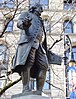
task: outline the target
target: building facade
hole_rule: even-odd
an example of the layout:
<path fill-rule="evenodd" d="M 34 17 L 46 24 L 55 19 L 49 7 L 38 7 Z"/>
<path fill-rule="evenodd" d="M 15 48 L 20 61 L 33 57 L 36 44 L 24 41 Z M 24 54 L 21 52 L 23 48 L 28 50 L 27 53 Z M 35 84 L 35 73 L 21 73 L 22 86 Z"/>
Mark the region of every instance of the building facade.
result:
<path fill-rule="evenodd" d="M 76 28 L 75 30 L 76 22 L 76 1 L 74 0 L 34 0 L 0 0 L 0 34 L 4 33 L 3 34 L 0 38 L 0 78 L 0 88 L 1 88 L 10 82 L 16 81 L 18 77 L 19 79 L 19 75 L 16 73 L 13 74 L 9 76 L 7 76 L 7 72 L 11 70 L 12 66 L 11 62 L 17 47 L 17 45 L 19 38 L 19 30 L 17 27 L 17 21 L 19 16 L 21 12 L 25 10 L 27 11 L 31 5 L 32 6 L 34 3 L 38 3 L 42 4 L 44 11 L 42 14 L 42 17 L 44 21 L 45 29 L 45 30 L 47 34 L 47 39 L 48 49 L 57 55 L 60 55 L 58 56 L 62 57 L 62 61 L 61 65 L 55 64 L 56 63 L 50 64 L 46 75 L 46 81 L 43 90 L 43 95 L 47 95 L 51 97 L 51 99 L 68 99 L 69 96 L 70 98 L 70 93 L 74 91 L 73 86 L 74 84 L 76 87 L 76 80 L 75 82 L 76 76 L 76 70 L 75 66 L 72 66 L 73 67 L 75 68 L 71 69 L 67 69 L 71 66 L 68 65 L 68 61 L 70 60 L 69 55 L 70 57 L 70 51 L 74 52 L 73 53 L 74 59 L 76 62 Z M 10 98 L 12 95 L 17 94 L 22 92 L 22 82 L 20 81 L 15 85 L 10 88 L 1 96 L 2 98 L 3 99 L 3 97 L 8 98 Z M 36 90 L 36 80 L 31 78 L 30 84 L 32 81 L 32 85 L 31 83 L 30 86 L 33 90 Z M 69 37 L 68 39 L 66 35 L 70 36 Z M 67 58 L 64 57 L 66 56 Z M 70 50 L 71 49 L 73 50 Z"/>

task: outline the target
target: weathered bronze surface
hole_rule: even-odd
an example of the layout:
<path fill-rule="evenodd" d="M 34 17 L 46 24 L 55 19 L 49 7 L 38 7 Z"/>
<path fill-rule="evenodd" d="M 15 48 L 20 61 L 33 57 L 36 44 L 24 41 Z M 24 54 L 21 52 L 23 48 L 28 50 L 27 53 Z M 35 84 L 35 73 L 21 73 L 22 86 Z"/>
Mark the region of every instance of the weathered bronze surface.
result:
<path fill-rule="evenodd" d="M 47 58 L 45 47 L 46 44 L 44 43 L 46 35 L 45 37 L 45 35 L 44 26 L 42 18 L 40 17 L 42 12 L 43 12 L 42 6 L 40 4 L 36 4 L 30 8 L 27 12 L 22 12 L 18 20 L 17 25 L 18 28 L 21 29 L 20 35 L 20 39 L 18 43 L 18 47 L 17 48 L 16 53 L 13 59 L 13 70 L 14 72 L 18 72 L 21 76 L 22 78 L 23 88 L 23 92 L 28 92 L 30 91 L 29 86 L 30 77 L 35 78 L 36 78 L 37 91 L 41 92 L 38 94 L 41 94 L 43 86 L 45 81 L 46 73 L 48 67 L 48 63 Z"/>

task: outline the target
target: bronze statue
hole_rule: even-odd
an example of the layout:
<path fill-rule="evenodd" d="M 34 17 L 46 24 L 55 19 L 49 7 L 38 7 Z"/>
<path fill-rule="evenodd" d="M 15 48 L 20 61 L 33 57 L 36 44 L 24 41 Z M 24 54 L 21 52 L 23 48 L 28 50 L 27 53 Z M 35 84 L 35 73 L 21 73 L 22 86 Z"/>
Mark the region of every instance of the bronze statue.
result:
<path fill-rule="evenodd" d="M 37 91 L 41 92 L 39 93 L 41 94 L 43 86 L 45 81 L 47 68 L 48 68 L 48 62 L 46 53 L 45 48 L 46 50 L 46 37 L 45 39 L 46 35 L 44 30 L 44 26 L 42 18 L 40 17 L 42 12 L 43 12 L 42 6 L 41 5 L 36 3 L 35 5 L 30 8 L 27 12 L 22 12 L 18 20 L 17 27 L 22 30 L 21 31 L 20 39 L 18 43 L 18 47 L 17 48 L 16 53 L 13 60 L 13 70 L 14 72 L 18 72 L 21 76 L 22 78 L 23 88 L 23 92 L 27 92 L 31 91 L 29 89 L 29 81 L 30 77 L 35 78 L 36 78 Z"/>

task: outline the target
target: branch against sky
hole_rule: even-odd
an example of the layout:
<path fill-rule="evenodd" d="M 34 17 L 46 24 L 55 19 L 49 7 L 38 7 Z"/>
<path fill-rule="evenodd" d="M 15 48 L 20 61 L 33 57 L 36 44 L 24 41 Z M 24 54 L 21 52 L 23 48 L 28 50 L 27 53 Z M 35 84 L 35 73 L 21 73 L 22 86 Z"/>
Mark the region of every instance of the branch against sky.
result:
<path fill-rule="evenodd" d="M 20 2 L 17 1 L 19 0 L 16 0 L 16 7 L 14 11 L 14 15 L 13 13 L 12 18 L 10 18 L 10 19 L 5 26 L 0 36 L 0 39 L 2 37 L 5 32 L 6 29 L 9 23 L 9 22 L 13 20 L 15 16 L 17 11 L 18 11 L 18 7 L 24 2 L 27 0 L 23 0 Z M 8 14 L 9 14 L 9 13 L 8 12 Z M 4 16 L 5 16 L 5 15 L 4 14 Z"/>
<path fill-rule="evenodd" d="M 47 83 L 55 88 L 60 90 L 64 92 L 64 90 L 60 89 L 62 88 L 57 87 L 49 82 L 47 81 L 46 80 Z"/>
<path fill-rule="evenodd" d="M 54 46 L 54 45 L 62 40 L 62 38 L 58 39 L 60 40 L 56 40 L 48 50 L 51 50 Z"/>
<path fill-rule="evenodd" d="M 18 83 L 21 79 L 21 76 L 20 78 L 16 80 L 13 82 L 8 83 L 7 85 L 3 87 L 4 88 L 0 90 L 0 96 L 8 89 L 14 85 L 14 84 Z"/>

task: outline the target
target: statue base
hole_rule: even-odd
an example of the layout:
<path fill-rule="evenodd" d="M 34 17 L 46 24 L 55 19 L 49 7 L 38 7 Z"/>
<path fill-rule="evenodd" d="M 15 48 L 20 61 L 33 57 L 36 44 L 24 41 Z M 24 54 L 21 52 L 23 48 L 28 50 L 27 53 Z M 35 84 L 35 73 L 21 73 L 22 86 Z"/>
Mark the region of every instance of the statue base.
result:
<path fill-rule="evenodd" d="M 11 99 L 50 99 L 50 97 L 44 97 L 46 96 L 37 95 L 40 93 L 36 91 L 34 92 L 30 92 L 22 93 L 15 95 L 13 95 Z"/>
<path fill-rule="evenodd" d="M 37 95 L 27 95 L 25 96 L 13 97 L 11 98 L 14 99 L 51 99 L 48 97 Z"/>

